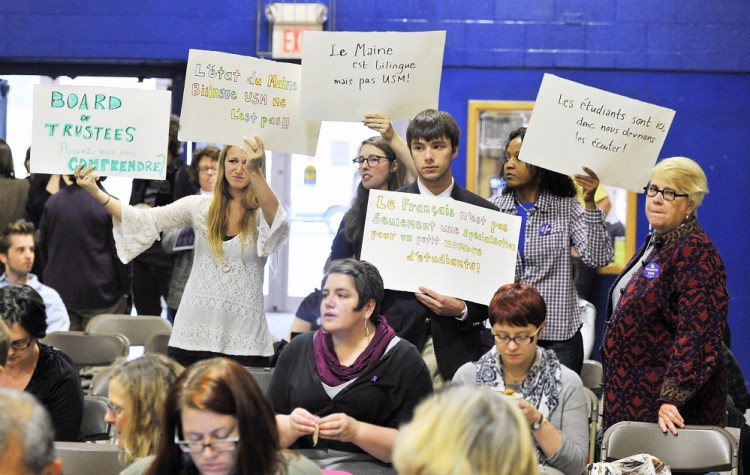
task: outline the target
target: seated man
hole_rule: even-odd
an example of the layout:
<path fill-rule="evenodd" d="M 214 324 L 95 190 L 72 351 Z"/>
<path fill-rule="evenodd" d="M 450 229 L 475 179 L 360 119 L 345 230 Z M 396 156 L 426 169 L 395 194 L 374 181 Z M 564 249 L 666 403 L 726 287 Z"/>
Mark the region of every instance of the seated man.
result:
<path fill-rule="evenodd" d="M 54 439 L 54 431 L 48 413 L 32 395 L 11 389 L 0 389 L 0 405 L 3 409 L 0 413 L 0 472 L 4 474 L 57 475 L 62 474 L 62 461 L 55 456 Z"/>
<path fill-rule="evenodd" d="M 4 272 L 0 277 L 0 288 L 14 284 L 31 286 L 42 298 L 46 307 L 47 323 L 47 333 L 69 330 L 70 324 L 69 316 L 65 306 L 59 294 L 53 289 L 41 283 L 31 271 L 35 256 L 34 251 L 35 247 L 34 230 L 33 224 L 23 220 L 18 220 L 10 225 L 0 235 L 0 260 L 4 265 Z"/>

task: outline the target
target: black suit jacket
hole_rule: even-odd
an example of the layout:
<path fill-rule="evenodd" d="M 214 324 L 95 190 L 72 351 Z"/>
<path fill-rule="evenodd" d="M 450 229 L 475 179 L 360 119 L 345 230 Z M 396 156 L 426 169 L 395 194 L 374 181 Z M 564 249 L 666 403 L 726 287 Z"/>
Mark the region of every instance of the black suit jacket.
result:
<path fill-rule="evenodd" d="M 485 329 L 483 321 L 488 317 L 488 306 L 466 300 L 468 315 L 464 322 L 452 317 L 438 316 L 418 301 L 412 292 L 386 290 L 381 311 L 399 336 L 411 342 L 421 352 L 430 334 L 432 337 L 439 371 L 446 381 L 451 380 L 457 369 L 466 362 L 477 360 L 487 349 L 482 343 L 482 333 Z M 489 209 L 498 210 L 496 206 L 481 197 L 462 188 L 455 183 L 450 197 L 456 200 Z M 419 194 L 419 189 L 416 181 L 396 191 Z"/>

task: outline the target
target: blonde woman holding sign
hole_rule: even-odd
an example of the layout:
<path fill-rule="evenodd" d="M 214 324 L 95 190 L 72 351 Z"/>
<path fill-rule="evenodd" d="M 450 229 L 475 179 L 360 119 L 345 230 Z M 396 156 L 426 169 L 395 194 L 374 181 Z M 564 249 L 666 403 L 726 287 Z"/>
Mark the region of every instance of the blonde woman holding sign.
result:
<path fill-rule="evenodd" d="M 167 206 L 144 209 L 124 205 L 97 187 L 93 168 L 77 169 L 78 184 L 92 194 L 114 217 L 114 233 L 119 257 L 127 262 L 149 247 L 158 238 L 161 231 L 189 226 L 195 231 L 195 257 L 169 343 L 169 355 L 185 367 L 199 360 L 217 356 L 227 356 L 246 366 L 268 366 L 273 352 L 272 340 L 263 311 L 263 271 L 268 256 L 279 249 L 288 239 L 289 225 L 287 215 L 266 180 L 264 173 L 264 147 L 260 137 L 245 138 L 241 146 L 228 145 L 223 148 L 219 160 L 218 174 L 220 178 L 212 196 L 187 196 Z"/>

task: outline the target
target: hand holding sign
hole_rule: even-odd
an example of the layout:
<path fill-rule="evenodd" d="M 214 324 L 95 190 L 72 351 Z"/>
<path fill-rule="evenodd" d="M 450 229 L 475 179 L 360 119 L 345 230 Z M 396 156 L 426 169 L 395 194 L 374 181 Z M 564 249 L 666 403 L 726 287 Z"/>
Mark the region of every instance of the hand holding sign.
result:
<path fill-rule="evenodd" d="M 589 209 L 596 209 L 595 195 L 596 191 L 599 186 L 599 181 L 598 177 L 594 171 L 587 167 L 582 167 L 587 174 L 588 175 L 576 174 L 575 173 L 574 178 L 577 184 L 583 188 L 583 198 Z"/>
<path fill-rule="evenodd" d="M 264 145 L 260 137 L 257 135 L 251 138 L 243 137 L 243 143 L 240 147 L 246 154 L 248 158 L 245 166 L 249 174 L 254 173 L 262 169 L 263 162 L 265 155 Z"/>

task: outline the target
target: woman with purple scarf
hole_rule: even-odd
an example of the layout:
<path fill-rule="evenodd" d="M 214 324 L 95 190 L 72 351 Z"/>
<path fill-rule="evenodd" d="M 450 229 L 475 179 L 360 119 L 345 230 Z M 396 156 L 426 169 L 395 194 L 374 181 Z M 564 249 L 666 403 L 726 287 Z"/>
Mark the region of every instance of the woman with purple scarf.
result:
<path fill-rule="evenodd" d="M 365 464 L 370 468 L 380 465 L 388 469 L 399 425 L 409 420 L 416 405 L 433 391 L 426 365 L 413 345 L 399 338 L 379 312 L 384 290 L 383 281 L 377 269 L 369 262 L 346 259 L 335 263 L 328 271 L 322 281 L 321 330 L 300 335 L 290 342 L 280 356 L 268 391 L 275 413 L 282 447 L 300 449 L 323 468 L 347 470 L 353 473 Z"/>

